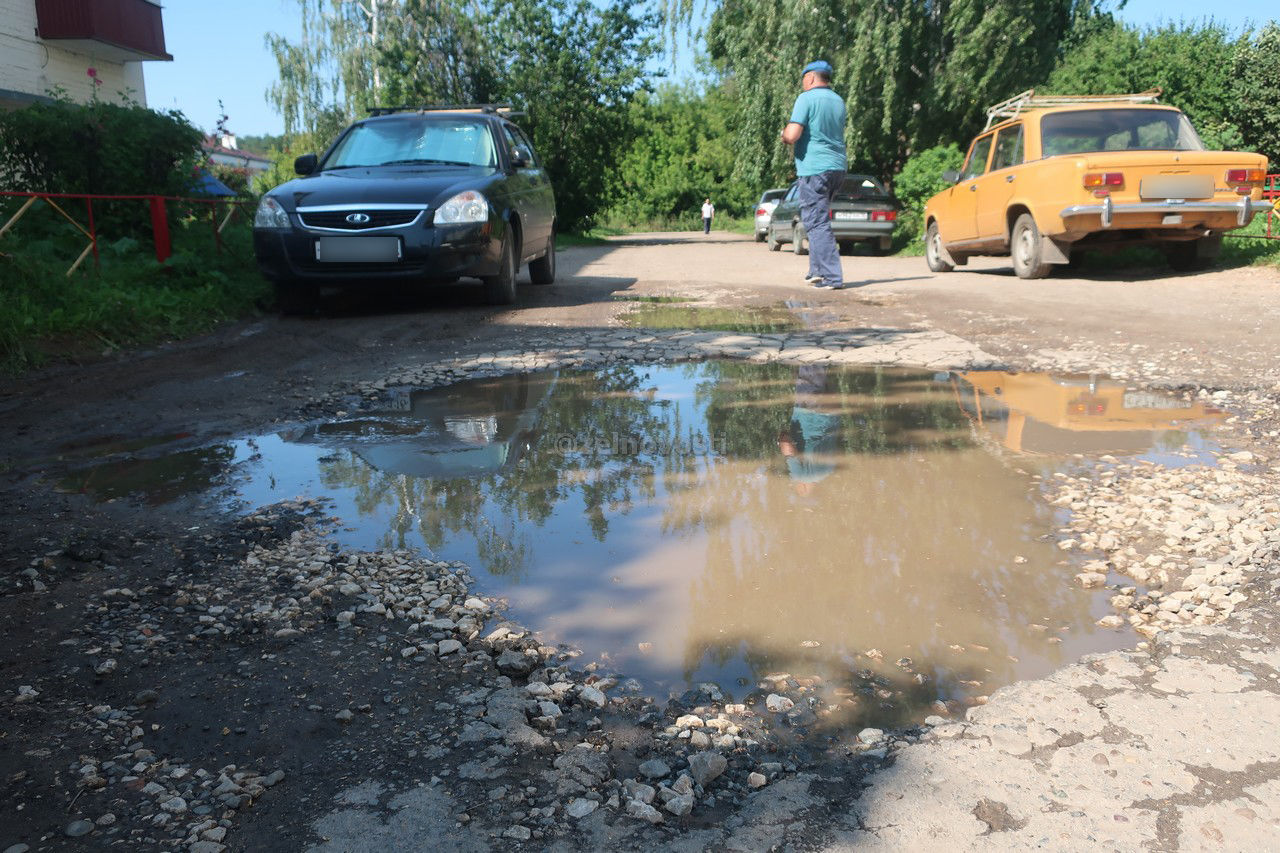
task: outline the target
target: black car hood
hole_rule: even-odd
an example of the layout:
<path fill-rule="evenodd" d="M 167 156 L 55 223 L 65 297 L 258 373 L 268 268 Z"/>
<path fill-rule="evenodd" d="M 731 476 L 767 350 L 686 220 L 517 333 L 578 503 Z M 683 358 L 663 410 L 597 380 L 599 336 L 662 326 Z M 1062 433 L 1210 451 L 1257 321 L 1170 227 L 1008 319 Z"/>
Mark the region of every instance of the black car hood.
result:
<path fill-rule="evenodd" d="M 302 206 L 391 203 L 404 204 L 420 203 L 426 205 L 442 202 L 455 193 L 468 189 L 484 190 L 501 173 L 494 169 L 486 168 L 430 170 L 392 167 L 388 168 L 365 168 L 328 171 L 292 180 L 273 190 L 271 194 L 289 210 Z"/>

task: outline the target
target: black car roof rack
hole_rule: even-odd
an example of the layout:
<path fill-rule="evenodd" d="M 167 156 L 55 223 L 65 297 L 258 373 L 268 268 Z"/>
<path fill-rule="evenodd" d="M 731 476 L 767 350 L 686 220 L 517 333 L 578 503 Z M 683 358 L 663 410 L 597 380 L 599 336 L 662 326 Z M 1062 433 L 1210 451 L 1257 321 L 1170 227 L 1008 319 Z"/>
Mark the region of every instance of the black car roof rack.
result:
<path fill-rule="evenodd" d="M 514 107 L 511 103 L 488 104 L 471 104 L 379 106 L 369 107 L 367 111 L 371 117 L 381 116 L 404 112 L 467 112 L 472 113 L 499 114 L 509 117 L 523 114 L 514 111 Z"/>

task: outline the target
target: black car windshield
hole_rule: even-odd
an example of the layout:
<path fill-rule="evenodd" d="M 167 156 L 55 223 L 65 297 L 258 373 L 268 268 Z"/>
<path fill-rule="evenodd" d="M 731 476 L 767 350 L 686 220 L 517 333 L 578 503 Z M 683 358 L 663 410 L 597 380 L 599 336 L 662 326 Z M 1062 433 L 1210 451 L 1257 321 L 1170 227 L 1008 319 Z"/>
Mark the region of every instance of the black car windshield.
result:
<path fill-rule="evenodd" d="M 419 116 L 405 116 L 364 122 L 356 125 L 343 137 L 321 166 L 321 170 L 396 165 L 449 165 L 493 168 L 498 162 L 487 122 L 457 118 L 423 118 Z"/>
<path fill-rule="evenodd" d="M 1185 151 L 1204 150 L 1204 146 L 1188 119 L 1178 110 L 1124 109 L 1098 109 L 1051 113 L 1040 119 L 1043 156 L 1127 150 L 1168 150 Z"/>
<path fill-rule="evenodd" d="M 882 184 L 873 177 L 861 175 L 852 175 L 846 177 L 832 200 L 839 201 L 888 201 L 888 194 Z"/>

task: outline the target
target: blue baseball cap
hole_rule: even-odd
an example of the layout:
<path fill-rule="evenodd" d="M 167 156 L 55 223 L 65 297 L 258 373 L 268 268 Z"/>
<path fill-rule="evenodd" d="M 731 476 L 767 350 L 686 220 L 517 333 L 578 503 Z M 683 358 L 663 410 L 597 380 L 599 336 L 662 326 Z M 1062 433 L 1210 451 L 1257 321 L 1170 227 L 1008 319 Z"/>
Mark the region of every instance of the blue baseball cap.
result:
<path fill-rule="evenodd" d="M 833 69 L 829 62 L 822 60 L 816 60 L 805 66 L 802 71 L 802 75 L 809 72 L 821 72 L 829 75 L 833 75 Z"/>

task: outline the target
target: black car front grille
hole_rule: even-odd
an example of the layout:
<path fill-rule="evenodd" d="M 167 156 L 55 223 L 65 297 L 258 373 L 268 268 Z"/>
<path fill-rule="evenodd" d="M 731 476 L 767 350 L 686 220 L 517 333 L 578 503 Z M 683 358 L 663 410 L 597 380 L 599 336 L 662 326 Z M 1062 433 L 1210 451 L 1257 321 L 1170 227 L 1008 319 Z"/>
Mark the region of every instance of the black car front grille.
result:
<path fill-rule="evenodd" d="M 360 210 L 323 211 L 299 212 L 300 219 L 305 227 L 356 231 L 405 225 L 412 222 L 421 214 L 421 210 L 388 210 L 366 209 Z M 366 221 L 351 221 L 352 217 L 359 219 L 367 217 Z"/>

